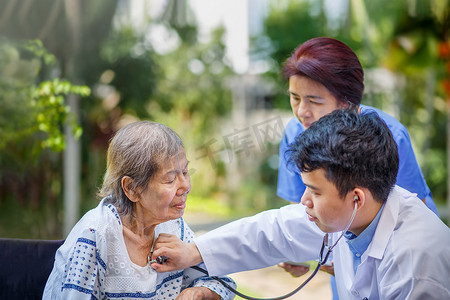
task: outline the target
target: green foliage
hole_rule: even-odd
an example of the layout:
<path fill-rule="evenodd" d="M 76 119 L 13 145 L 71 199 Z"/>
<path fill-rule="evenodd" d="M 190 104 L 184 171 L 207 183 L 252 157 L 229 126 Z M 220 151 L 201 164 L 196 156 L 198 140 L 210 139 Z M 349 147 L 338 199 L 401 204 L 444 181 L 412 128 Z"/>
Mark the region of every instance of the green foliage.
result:
<path fill-rule="evenodd" d="M 197 25 L 193 17 L 192 18 L 193 13 L 190 8 L 187 0 L 168 0 L 166 2 L 164 11 L 160 19 L 161 22 L 174 29 L 183 42 L 189 45 L 194 45 L 197 40 L 197 33 L 198 35 Z"/>
<path fill-rule="evenodd" d="M 120 95 L 120 100 L 118 105 L 123 111 L 135 114 L 140 118 L 148 118 L 149 114 L 144 108 L 145 104 L 153 94 L 155 89 L 159 69 L 159 65 L 155 62 L 155 55 L 151 47 L 145 43 L 145 37 L 143 33 L 139 33 L 129 26 L 124 26 L 112 32 L 104 44 L 101 50 L 101 56 L 105 63 L 104 67 L 108 70 L 112 72 L 112 78 L 107 83 L 115 88 Z"/>
<path fill-rule="evenodd" d="M 257 37 L 252 40 L 252 54 L 253 56 L 268 60 L 271 67 L 264 75 L 274 82 L 278 92 L 274 97 L 273 104 L 274 108 L 290 109 L 288 98 L 285 93 L 287 89 L 287 85 L 282 78 L 281 69 L 283 64 L 297 46 L 309 39 L 314 37 L 326 35 L 327 21 L 323 12 L 323 3 L 304 0 L 298 1 L 289 1 L 284 5 L 273 4 L 264 24 L 264 32 L 262 36 Z M 310 12 L 318 11 L 314 14 Z"/>
<path fill-rule="evenodd" d="M 61 208 L 59 204 L 53 199 L 54 194 L 49 191 L 45 193 L 40 193 L 35 189 L 37 184 L 32 185 L 27 185 L 25 189 L 33 189 L 28 193 L 15 191 L 14 193 L 3 194 L 0 203 L 0 237 L 5 238 L 25 238 L 48 239 L 60 239 L 62 235 L 61 228 L 59 223 L 58 212 Z M 39 182 L 38 178 L 32 177 L 34 183 Z M 30 197 L 32 201 L 26 201 L 23 197 Z M 41 200 L 40 197 L 45 198 L 46 202 Z M 38 175 L 46 177 L 46 174 L 40 174 Z M 19 188 L 17 182 L 15 188 Z M 17 181 L 19 178 L 12 178 Z M 12 180 L 7 183 L 11 184 Z"/>
<path fill-rule="evenodd" d="M 60 151 L 64 148 L 64 124 L 71 124 L 73 132 L 78 137 L 81 133 L 81 123 L 86 129 L 82 139 L 92 126 L 84 118 L 94 109 L 93 101 L 80 101 L 80 106 L 87 106 L 86 102 L 92 103 L 85 115 L 82 110 L 79 125 L 64 99 L 69 101 L 89 95 L 89 88 L 72 84 L 85 84 L 90 87 L 95 86 L 104 64 L 99 58 L 99 48 L 110 30 L 112 18 L 116 10 L 117 1 L 106 0 L 92 1 L 74 1 L 69 6 L 60 1 L 44 0 L 37 2 L 28 2 L 0 0 L 0 11 L 4 12 L 0 21 L 0 30 L 2 37 L 0 45 L 0 174 L 0 233 L 8 231 L 8 236 L 43 238 L 61 237 L 62 167 Z M 10 217 L 11 212 L 16 220 L 27 220 L 20 223 L 25 229 L 10 227 L 15 224 Z M 89 151 L 85 144 L 83 152 Z M 27 40 L 31 42 L 10 42 Z M 82 170 L 89 169 L 82 165 Z"/>
<path fill-rule="evenodd" d="M 158 116 L 158 111 L 165 113 L 176 111 L 182 115 L 180 121 L 192 121 L 196 123 L 200 131 L 204 133 L 210 132 L 215 127 L 211 126 L 215 122 L 212 116 L 220 117 L 225 115 L 231 110 L 231 95 L 228 89 L 225 85 L 227 76 L 231 75 L 230 71 L 223 61 L 224 53 L 223 46 L 212 43 L 209 45 L 200 45 L 197 47 L 191 47 L 184 45 L 172 53 L 159 57 L 158 60 L 164 67 L 158 82 L 157 91 L 153 98 L 153 102 L 148 108 L 149 113 L 154 116 Z"/>
<path fill-rule="evenodd" d="M 222 41 L 224 29 L 220 28 L 214 33 L 210 42 L 191 45 L 183 43 L 174 51 L 157 57 L 161 72 L 158 77 L 157 86 L 155 93 L 145 107 L 153 120 L 167 125 L 172 128 L 182 137 L 189 160 L 191 160 L 193 193 L 200 196 L 205 196 L 223 189 L 224 172 L 220 160 L 217 165 L 212 165 L 209 159 L 202 156 L 201 149 L 211 142 L 215 141 L 220 134 L 219 130 L 220 122 L 230 112 L 232 105 L 231 93 L 227 84 L 227 80 L 232 73 L 225 60 L 225 50 Z"/>
<path fill-rule="evenodd" d="M 0 120 L 1 128 L 0 151 L 5 152 L 10 145 L 24 142 L 29 139 L 36 140 L 34 148 L 37 154 L 45 148 L 49 148 L 54 151 L 60 151 L 65 149 L 63 127 L 66 121 L 70 121 L 75 135 L 79 137 L 81 133 L 81 128 L 71 114 L 69 107 L 65 104 L 64 97 L 69 94 L 77 94 L 83 96 L 89 95 L 90 91 L 88 87 L 72 85 L 69 81 L 56 79 L 35 84 L 41 65 L 40 59 L 49 63 L 54 62 L 55 58 L 44 49 L 39 41 L 32 41 L 23 45 L 19 44 L 16 47 L 12 44 L 4 41 L 0 47 L 0 57 L 1 67 L 0 80 Z M 23 58 L 19 51 L 31 51 L 31 58 Z M 24 70 L 29 70 L 25 74 Z"/>
<path fill-rule="evenodd" d="M 42 59 L 45 65 L 53 65 L 56 61 L 56 60 L 55 56 L 48 52 L 44 47 L 41 40 L 29 40 L 23 45 L 23 49 L 27 50 L 37 58 L 38 58 Z"/>
<path fill-rule="evenodd" d="M 64 139 L 63 124 L 71 118 L 71 114 L 64 100 L 64 96 L 70 94 L 89 95 L 89 88 L 73 85 L 67 81 L 57 79 L 39 82 L 40 72 L 45 63 L 54 63 L 56 58 L 44 49 L 40 41 L 17 43 L 2 39 L 0 45 L 0 176 L 0 236 L 8 237 L 56 238 L 60 228 L 56 221 L 59 207 L 56 200 L 61 191 L 61 172 L 57 154 L 64 148 Z M 71 121 L 75 134 L 81 134 L 78 123 Z"/>
<path fill-rule="evenodd" d="M 65 123 L 69 122 L 73 132 L 74 137 L 78 139 L 82 133 L 82 129 L 74 115 L 70 114 L 70 107 L 65 104 L 64 97 L 69 94 L 77 94 L 85 97 L 90 94 L 90 89 L 85 86 L 79 86 L 73 85 L 67 80 L 61 81 L 57 78 L 52 81 L 47 81 L 41 82 L 39 86 L 34 88 L 33 93 L 34 104 L 37 112 L 37 127 L 41 132 L 46 133 L 46 137 L 42 144 L 42 148 L 49 148 L 55 151 L 61 151 L 65 148 L 64 135 L 62 128 Z"/>
<path fill-rule="evenodd" d="M 320 2 L 302 1 L 289 1 L 286 6 L 273 5 L 265 22 L 265 34 L 272 42 L 273 52 L 271 56 L 277 63 L 278 65 L 282 65 L 286 59 L 299 44 L 311 38 L 323 35 L 326 31 L 326 19 L 322 11 L 323 7 L 318 7 L 319 11 L 313 15 L 312 11 L 317 9 L 317 5 L 320 5 Z"/>
<path fill-rule="evenodd" d="M 60 227 L 57 222 L 59 207 L 56 200 L 61 193 L 61 169 L 57 155 L 64 147 L 64 124 L 69 121 L 76 137 L 81 135 L 81 127 L 73 117 L 63 98 L 70 94 L 89 96 L 90 88 L 74 85 L 67 81 L 58 79 L 39 81 L 41 69 L 45 63 L 53 63 L 56 59 L 43 48 L 39 41 L 15 43 L 2 39 L 0 45 L 0 204 L 0 236 L 11 237 L 58 238 Z"/>
<path fill-rule="evenodd" d="M 174 129 L 183 139 L 187 154 L 192 163 L 193 197 L 205 196 L 212 191 L 217 192 L 225 172 L 222 167 L 212 168 L 207 158 L 201 160 L 198 149 L 216 136 L 220 119 L 228 114 L 232 107 L 231 94 L 227 85 L 227 79 L 232 73 L 225 60 L 225 50 L 222 41 L 224 31 L 222 27 L 213 33 L 211 42 L 191 44 L 180 39 L 181 43 L 177 48 L 163 54 L 156 53 L 143 32 L 125 24 L 115 29 L 102 45 L 101 56 L 105 69 L 93 94 L 97 98 L 83 104 L 85 127 L 90 128 L 83 136 L 83 160 L 89 167 L 83 177 L 83 192 L 91 205 L 95 201 L 93 196 L 104 171 L 104 162 L 107 143 L 113 132 L 124 122 L 142 119 L 148 119 L 162 123 Z M 177 34 L 174 30 L 171 34 Z"/>
<path fill-rule="evenodd" d="M 205 214 L 214 218 L 215 217 L 224 218 L 229 218 L 233 216 L 232 209 L 227 203 L 221 202 L 214 198 L 207 198 L 194 195 L 189 195 L 187 204 L 186 213 L 192 214 L 196 214 L 200 213 Z"/>
<path fill-rule="evenodd" d="M 229 78 L 233 76 L 224 55 L 223 28 L 217 30 L 208 44 L 197 41 L 195 23 L 190 21 L 185 5 L 189 1 L 169 1 L 162 22 L 179 37 L 179 47 L 167 53 L 157 53 L 147 35 L 153 25 L 162 26 L 151 19 L 144 30 L 127 25 L 125 13 L 111 26 L 117 1 L 81 1 L 77 34 L 70 30 L 68 16 L 72 13 L 57 1 L 30 2 L 22 5 L 18 2 L 0 0 L 0 8 L 11 11 L 0 22 L 2 35 L 31 39 L 41 35 L 45 48 L 39 40 L 16 44 L 0 39 L 0 168 L 2 177 L 0 181 L 0 212 L 0 235 L 6 234 L 8 227 L 23 216 L 27 227 L 35 226 L 32 236 L 44 238 L 58 233 L 61 221 L 61 164 L 59 151 L 64 148 L 63 124 L 70 122 L 76 136 L 80 135 L 83 126 L 82 145 L 82 210 L 86 211 L 98 202 L 94 195 L 103 175 L 106 147 L 113 132 L 124 123 L 140 119 L 149 119 L 166 124 L 178 132 L 184 141 L 191 169 L 193 189 L 189 197 L 188 208 L 195 212 L 216 212 L 218 217 L 227 217 L 239 210 L 241 214 L 285 204 L 284 200 L 277 199 L 275 193 L 276 170 L 267 162 L 278 150 L 272 144 L 269 152 L 251 160 L 261 166 L 256 170 L 248 170 L 240 188 L 231 187 L 228 179 L 230 166 L 217 155 L 215 164 L 199 150 L 223 135 L 222 120 L 232 110 L 232 97 L 229 87 Z M 287 0 L 272 2 L 263 35 L 252 39 L 252 58 L 265 61 L 271 68 L 264 76 L 278 87 L 273 106 L 289 110 L 289 102 L 285 92 L 287 85 L 281 78 L 281 66 L 294 48 L 307 39 L 317 36 L 331 36 L 344 41 L 356 52 L 365 69 L 384 66 L 406 81 L 406 85 L 396 87 L 399 97 L 394 99 L 388 92 L 366 94 L 364 99 L 380 106 L 397 106 L 401 121 L 407 126 L 419 150 L 423 142 L 429 137 L 431 147 L 420 163 L 427 165 L 427 180 L 436 198 L 445 198 L 445 138 L 446 108 L 441 91 L 437 89 L 433 104 L 434 116 L 426 111 L 426 68 L 433 67 L 438 80 L 447 74 L 443 63 L 435 60 L 437 41 L 441 40 L 446 22 L 448 0 L 435 1 L 349 0 L 348 11 L 331 24 L 324 0 Z M 89 101 L 81 101 L 80 124 L 76 124 L 64 98 L 71 94 L 89 97 Z M 424 129 L 429 119 L 433 120 L 432 129 L 428 135 Z M 69 82 L 82 82 L 93 89 L 92 96 L 88 87 L 75 85 Z M 53 79 L 54 73 L 71 80 Z M 75 35 L 83 38 L 75 44 Z M 245 159 L 239 160 L 240 166 L 245 166 Z M 27 230 L 20 230 L 20 236 L 25 236 Z M 68 61 L 73 62 L 72 68 L 68 68 Z"/>

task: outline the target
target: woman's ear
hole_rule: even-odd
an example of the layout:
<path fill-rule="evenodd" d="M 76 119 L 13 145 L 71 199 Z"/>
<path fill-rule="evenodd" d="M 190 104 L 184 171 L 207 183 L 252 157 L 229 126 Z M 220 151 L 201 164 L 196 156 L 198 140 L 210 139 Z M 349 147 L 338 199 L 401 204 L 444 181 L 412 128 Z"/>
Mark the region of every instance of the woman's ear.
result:
<path fill-rule="evenodd" d="M 134 181 L 131 177 L 127 176 L 123 176 L 121 180 L 121 186 L 125 194 L 128 198 L 129 200 L 133 202 L 137 202 L 139 199 L 139 193 L 136 192 L 132 187 Z"/>

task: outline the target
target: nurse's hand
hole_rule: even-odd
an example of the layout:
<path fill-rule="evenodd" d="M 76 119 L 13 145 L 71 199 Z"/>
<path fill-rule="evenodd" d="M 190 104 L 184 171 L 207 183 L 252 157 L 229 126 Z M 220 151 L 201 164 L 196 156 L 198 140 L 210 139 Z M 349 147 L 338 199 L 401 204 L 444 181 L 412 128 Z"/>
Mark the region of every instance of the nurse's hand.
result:
<path fill-rule="evenodd" d="M 320 270 L 325 272 L 329 274 L 334 276 L 335 275 L 334 272 L 334 265 L 332 261 L 331 264 L 332 265 L 322 265 L 320 268 Z"/>
<path fill-rule="evenodd" d="M 305 274 L 309 271 L 309 266 L 307 265 L 295 265 L 284 262 L 277 265 L 282 268 L 287 272 L 289 273 L 294 277 L 299 277 Z"/>
<path fill-rule="evenodd" d="M 205 287 L 191 287 L 193 288 L 188 288 L 183 290 L 178 296 L 176 299 L 179 300 L 201 300 L 203 299 L 220 300 L 220 296 L 211 290 Z"/>
<path fill-rule="evenodd" d="M 152 263 L 150 266 L 158 272 L 165 272 L 184 269 L 198 264 L 203 261 L 201 256 L 195 244 L 196 243 L 186 243 L 182 241 L 174 235 L 161 233 L 155 242 L 154 249 L 152 256 L 152 260 L 160 256 L 164 256 L 168 258 L 164 264 Z"/>

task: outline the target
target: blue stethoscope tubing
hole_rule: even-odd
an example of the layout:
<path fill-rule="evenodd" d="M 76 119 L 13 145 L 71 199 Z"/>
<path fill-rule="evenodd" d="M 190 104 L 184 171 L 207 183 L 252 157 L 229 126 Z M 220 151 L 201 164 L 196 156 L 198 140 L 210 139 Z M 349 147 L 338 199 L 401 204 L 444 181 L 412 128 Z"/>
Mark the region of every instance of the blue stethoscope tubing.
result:
<path fill-rule="evenodd" d="M 348 230 L 352 223 L 356 214 L 357 208 L 357 201 L 355 201 L 354 209 L 350 220 L 348 224 L 339 237 L 331 247 L 328 247 L 328 233 L 325 234 L 320 252 L 320 259 L 316 267 L 313 272 L 301 285 L 291 292 L 282 296 L 273 298 L 257 298 L 245 295 L 241 293 L 229 285 L 217 276 L 212 276 L 212 278 L 219 282 L 232 292 L 237 295 L 245 299 L 254 300 L 278 300 L 285 299 L 292 296 L 302 289 L 307 284 L 312 280 L 319 270 L 321 266 L 325 264 L 334 247 L 336 246 L 339 241 Z M 197 266 L 190 267 L 201 272 L 208 276 L 209 276 L 207 271 Z M 326 247 L 327 251 L 323 258 L 323 253 Z"/>

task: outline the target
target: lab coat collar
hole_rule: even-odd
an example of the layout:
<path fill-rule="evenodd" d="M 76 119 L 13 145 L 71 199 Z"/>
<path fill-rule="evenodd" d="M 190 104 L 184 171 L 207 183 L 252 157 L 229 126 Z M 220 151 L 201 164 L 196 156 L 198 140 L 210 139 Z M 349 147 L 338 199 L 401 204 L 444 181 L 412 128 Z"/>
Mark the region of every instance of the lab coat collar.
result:
<path fill-rule="evenodd" d="M 382 259 L 386 248 L 392 234 L 393 234 L 394 230 L 399 214 L 399 209 L 400 205 L 399 200 L 403 196 L 401 192 L 401 188 L 397 186 L 394 186 L 389 195 L 386 201 L 385 206 L 382 212 L 378 225 L 372 240 L 364 256 L 368 256 L 377 259 Z"/>

